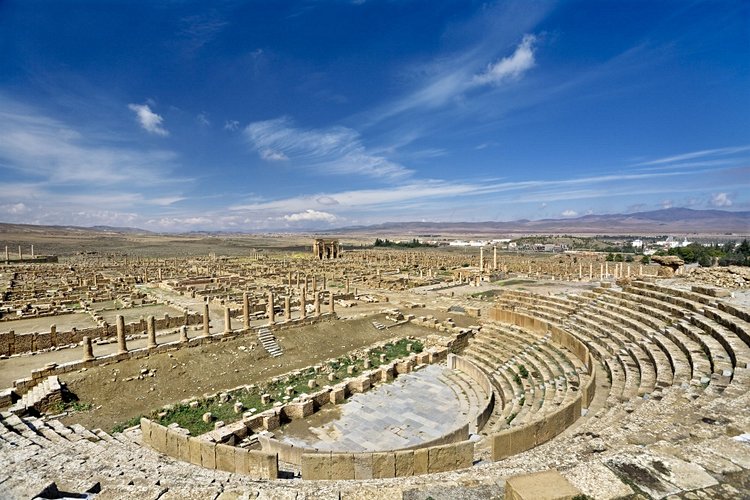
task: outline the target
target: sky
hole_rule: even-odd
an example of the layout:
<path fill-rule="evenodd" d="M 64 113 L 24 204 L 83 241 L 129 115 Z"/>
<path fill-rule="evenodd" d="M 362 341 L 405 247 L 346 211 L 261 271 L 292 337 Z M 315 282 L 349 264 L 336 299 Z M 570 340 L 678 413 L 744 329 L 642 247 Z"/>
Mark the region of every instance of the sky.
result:
<path fill-rule="evenodd" d="M 65 225 L 137 227 L 160 232 L 206 231 L 311 231 L 395 221 L 503 221 L 633 212 L 675 207 L 750 211 L 750 1 L 442 1 L 141 1 L 0 0 L 0 222 Z"/>

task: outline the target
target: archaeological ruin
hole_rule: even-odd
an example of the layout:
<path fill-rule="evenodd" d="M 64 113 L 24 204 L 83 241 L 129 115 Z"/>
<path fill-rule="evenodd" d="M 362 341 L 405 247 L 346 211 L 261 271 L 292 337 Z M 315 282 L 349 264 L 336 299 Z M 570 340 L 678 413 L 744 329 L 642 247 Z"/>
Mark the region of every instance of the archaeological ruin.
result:
<path fill-rule="evenodd" d="M 537 255 L 499 252 L 495 249 L 341 249 L 338 240 L 315 239 L 312 254 L 269 250 L 238 257 L 197 256 L 145 257 L 116 254 L 84 254 L 62 257 L 59 263 L 6 259 L 0 270 L 0 498 L 488 498 L 743 498 L 750 482 L 750 273 L 737 267 L 701 273 L 670 263 L 610 262 L 596 252 Z"/>

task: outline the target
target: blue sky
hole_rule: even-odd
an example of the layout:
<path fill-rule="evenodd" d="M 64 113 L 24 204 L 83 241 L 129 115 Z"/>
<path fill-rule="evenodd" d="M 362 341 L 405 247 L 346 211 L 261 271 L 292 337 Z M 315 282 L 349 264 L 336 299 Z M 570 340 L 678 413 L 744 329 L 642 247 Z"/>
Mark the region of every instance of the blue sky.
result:
<path fill-rule="evenodd" d="M 633 1 L 313 1 L 193 2 L 8 0 L 0 2 L 0 221 L 18 223 L 133 226 L 159 231 L 221 230 L 250 231 L 321 229 L 389 221 L 477 221 L 576 217 L 590 213 L 630 212 L 670 207 L 750 210 L 750 6 L 749 2 Z"/>

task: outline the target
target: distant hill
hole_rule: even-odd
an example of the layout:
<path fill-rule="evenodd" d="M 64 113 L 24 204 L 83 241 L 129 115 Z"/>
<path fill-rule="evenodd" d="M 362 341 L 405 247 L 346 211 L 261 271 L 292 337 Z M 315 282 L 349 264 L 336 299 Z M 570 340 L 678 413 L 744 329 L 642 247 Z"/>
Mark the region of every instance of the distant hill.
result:
<path fill-rule="evenodd" d="M 696 210 L 685 208 L 671 208 L 660 210 L 622 214 L 587 215 L 575 218 L 530 220 L 469 222 L 391 222 L 366 226 L 358 226 L 312 231 L 316 234 L 352 235 L 379 234 L 401 234 L 405 235 L 438 234 L 568 234 L 635 235 L 692 234 L 696 233 L 717 235 L 730 234 L 750 236 L 750 211 Z M 137 235 L 151 235 L 160 234 L 139 228 L 104 226 L 82 227 L 0 223 L 0 234 L 6 233 L 44 235 Z M 188 231 L 181 235 L 197 237 L 240 236 L 253 231 L 207 231 Z M 295 234 L 287 228 L 277 233 Z M 310 229 L 300 230 L 297 234 L 310 233 Z M 266 234 L 273 232 L 265 229 Z"/>
<path fill-rule="evenodd" d="M 691 233 L 720 234 L 730 233 L 750 236 L 750 211 L 737 212 L 717 210 L 696 210 L 684 208 L 671 208 L 661 210 L 623 214 L 587 215 L 575 218 L 530 220 L 470 222 L 412 222 L 386 223 L 368 226 L 347 227 L 329 231 L 336 234 L 359 233 L 397 233 L 411 234 L 442 233 L 465 234 L 498 233 L 532 233 L 623 234 L 665 234 L 672 233 L 687 234 Z"/>

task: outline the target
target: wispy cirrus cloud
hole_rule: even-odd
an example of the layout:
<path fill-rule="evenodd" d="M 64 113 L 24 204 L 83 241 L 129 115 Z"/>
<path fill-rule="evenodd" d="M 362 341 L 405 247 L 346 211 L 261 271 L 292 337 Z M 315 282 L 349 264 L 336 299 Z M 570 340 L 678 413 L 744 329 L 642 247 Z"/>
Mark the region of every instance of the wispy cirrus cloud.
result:
<path fill-rule="evenodd" d="M 661 165 L 681 162 L 687 160 L 693 160 L 699 158 L 723 156 L 733 155 L 750 151 L 750 145 L 728 147 L 701 150 L 674 155 L 637 163 L 636 166 L 644 166 Z"/>
<path fill-rule="evenodd" d="M 517 80 L 526 72 L 533 67 L 535 63 L 534 50 L 534 45 L 536 41 L 536 36 L 532 34 L 525 34 L 521 42 L 516 48 L 513 54 L 487 66 L 486 70 L 481 73 L 474 76 L 473 83 L 477 85 L 484 85 L 488 84 L 497 85 L 509 80 Z"/>
<path fill-rule="evenodd" d="M 426 79 L 423 84 L 411 93 L 379 110 L 376 121 L 382 120 L 409 111 L 420 109 L 430 110 L 444 106 L 453 101 L 462 99 L 473 90 L 488 86 L 500 86 L 519 79 L 535 65 L 536 35 L 526 33 L 511 54 L 496 61 L 487 63 L 486 49 L 475 49 L 455 58 L 455 62 L 435 64 L 439 69 Z"/>
<path fill-rule="evenodd" d="M 288 160 L 293 166 L 315 169 L 318 174 L 358 174 L 380 179 L 393 179 L 408 177 L 412 172 L 403 166 L 369 150 L 364 145 L 358 132 L 350 128 L 337 126 L 320 129 L 304 129 L 296 127 L 289 118 L 276 119 L 251 123 L 244 130 L 244 135 L 249 144 L 256 150 L 262 159 L 269 161 Z"/>
<path fill-rule="evenodd" d="M 143 129 L 150 133 L 161 136 L 168 136 L 169 132 L 162 126 L 163 122 L 163 117 L 153 112 L 148 104 L 129 104 L 128 108 L 134 112 L 135 112 L 137 119 Z"/>

